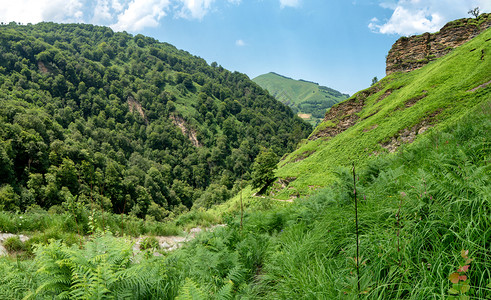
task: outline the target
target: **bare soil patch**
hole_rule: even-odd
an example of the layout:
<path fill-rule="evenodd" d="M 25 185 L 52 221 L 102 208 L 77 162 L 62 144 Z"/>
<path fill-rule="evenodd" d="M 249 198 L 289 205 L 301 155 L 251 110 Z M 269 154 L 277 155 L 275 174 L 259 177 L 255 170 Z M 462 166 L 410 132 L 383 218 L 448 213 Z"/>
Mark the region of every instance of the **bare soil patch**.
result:
<path fill-rule="evenodd" d="M 171 115 L 170 117 L 174 125 L 178 126 L 180 129 L 183 135 L 187 136 L 188 138 L 192 143 L 195 147 L 200 147 L 202 146 L 197 137 L 197 134 L 195 130 L 188 128 L 186 121 L 181 117 L 176 115 Z"/>
<path fill-rule="evenodd" d="M 310 114 L 305 114 L 299 113 L 298 116 L 303 119 L 305 120 L 310 119 L 312 115 Z"/>
<path fill-rule="evenodd" d="M 404 104 L 406 108 L 412 107 L 414 105 L 419 101 L 426 97 L 427 96 L 426 92 L 425 94 L 411 98 L 404 102 L 406 103 Z"/>
<path fill-rule="evenodd" d="M 433 127 L 437 116 L 442 110 L 437 110 L 412 127 L 400 131 L 388 141 L 380 144 L 383 148 L 387 149 L 391 153 L 396 151 L 403 143 L 412 143 L 417 135 L 421 134 L 428 130 L 429 128 Z"/>
<path fill-rule="evenodd" d="M 491 84 L 491 80 L 478 86 L 472 89 L 467 91 L 468 92 L 473 92 L 481 88 L 484 88 Z"/>
<path fill-rule="evenodd" d="M 314 153 L 315 153 L 315 150 L 309 150 L 311 151 L 306 151 L 297 156 L 293 161 L 293 162 L 297 162 L 303 160 L 308 157 Z"/>
<path fill-rule="evenodd" d="M 43 74 L 48 74 L 52 73 L 50 71 L 41 60 L 40 62 L 39 60 L 38 65 L 39 71 Z"/>
<path fill-rule="evenodd" d="M 136 110 L 148 126 L 148 121 L 141 105 L 138 101 L 131 96 L 128 96 L 127 101 L 129 108 L 130 113 L 132 113 Z"/>

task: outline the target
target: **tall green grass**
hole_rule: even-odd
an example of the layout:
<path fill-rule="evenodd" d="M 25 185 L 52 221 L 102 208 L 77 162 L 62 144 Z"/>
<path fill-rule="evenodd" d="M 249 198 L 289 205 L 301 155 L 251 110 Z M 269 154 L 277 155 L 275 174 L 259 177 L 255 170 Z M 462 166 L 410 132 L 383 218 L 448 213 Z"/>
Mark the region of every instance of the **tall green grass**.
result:
<path fill-rule="evenodd" d="M 461 250 L 467 250 L 474 259 L 467 274 L 471 288 L 467 294 L 474 299 L 485 299 L 490 296 L 491 270 L 491 209 L 490 155 L 491 109 L 489 101 L 459 123 L 441 133 L 429 135 L 424 141 L 404 149 L 396 156 L 382 157 L 370 164 L 360 176 L 357 184 L 358 192 L 364 199 L 359 203 L 361 270 L 362 294 L 371 299 L 440 299 L 450 295 L 448 291 L 452 285 L 447 277 L 461 266 L 460 257 Z M 356 249 L 354 222 L 353 202 L 348 170 L 340 171 L 341 183 L 333 189 L 309 198 L 310 202 L 324 203 L 323 207 L 314 213 L 317 217 L 313 224 L 299 222 L 292 226 L 274 241 L 271 253 L 264 268 L 265 273 L 258 289 L 258 296 L 264 294 L 264 298 L 283 298 L 322 299 L 357 298 L 353 261 Z"/>

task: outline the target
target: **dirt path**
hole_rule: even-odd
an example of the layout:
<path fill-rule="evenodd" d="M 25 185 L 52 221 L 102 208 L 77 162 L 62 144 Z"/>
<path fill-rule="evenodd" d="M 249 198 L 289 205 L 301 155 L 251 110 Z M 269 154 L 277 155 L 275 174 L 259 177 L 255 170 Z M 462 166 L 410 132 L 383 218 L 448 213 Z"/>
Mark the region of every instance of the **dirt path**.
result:
<path fill-rule="evenodd" d="M 212 231 L 218 227 L 222 227 L 227 226 L 224 224 L 218 224 L 206 228 L 196 227 L 189 230 L 185 235 L 181 236 L 155 236 L 159 243 L 160 250 L 166 251 L 172 251 L 181 247 L 185 243 L 192 240 L 200 233 L 204 231 Z M 9 253 L 3 245 L 5 240 L 11 237 L 17 236 L 23 242 L 27 241 L 31 237 L 24 235 L 20 234 L 4 233 L 0 233 L 0 256 L 7 256 Z M 133 250 L 135 254 L 141 251 L 140 248 L 141 242 L 149 236 L 141 236 L 139 237 L 130 239 L 133 243 L 134 241 Z M 158 252 L 155 252 L 154 255 L 162 255 Z"/>
<path fill-rule="evenodd" d="M 267 197 L 263 195 L 253 195 L 256 197 L 266 199 L 266 198 L 269 199 L 276 201 L 283 202 L 289 202 L 291 203 L 295 201 L 293 200 L 299 198 L 296 196 L 292 196 L 288 199 L 280 199 L 274 198 L 269 196 Z"/>
<path fill-rule="evenodd" d="M 223 224 L 218 224 L 210 227 L 205 228 L 197 227 L 193 228 L 184 236 L 155 236 L 159 243 L 160 250 L 166 251 L 172 251 L 181 247 L 185 243 L 192 240 L 200 233 L 204 231 L 209 232 L 213 231 L 216 227 L 223 227 L 227 225 Z M 135 242 L 133 249 L 134 253 L 137 253 L 141 251 L 140 248 L 141 242 L 149 236 L 140 236 L 134 240 Z M 159 255 L 158 252 L 155 252 L 154 255 Z"/>
<path fill-rule="evenodd" d="M 491 84 L 491 80 L 478 86 L 470 90 L 467 91 L 469 92 L 473 92 L 480 88 L 484 88 L 489 85 Z"/>

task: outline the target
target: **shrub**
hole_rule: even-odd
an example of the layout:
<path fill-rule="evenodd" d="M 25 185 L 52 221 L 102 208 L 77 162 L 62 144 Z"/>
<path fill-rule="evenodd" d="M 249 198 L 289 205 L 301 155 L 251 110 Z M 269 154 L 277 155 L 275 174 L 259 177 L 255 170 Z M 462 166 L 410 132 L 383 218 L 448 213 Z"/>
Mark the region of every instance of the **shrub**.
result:
<path fill-rule="evenodd" d="M 143 239 L 140 243 L 140 248 L 141 250 L 154 249 L 158 249 L 159 247 L 159 243 L 156 237 L 152 236 L 151 236 Z"/>
<path fill-rule="evenodd" d="M 56 240 L 60 241 L 67 245 L 79 244 L 83 238 L 74 233 L 65 233 L 60 231 L 55 228 L 51 228 L 43 232 L 39 232 L 34 234 L 30 239 L 25 242 L 25 250 L 31 254 L 35 245 L 48 245 L 51 241 Z"/>
<path fill-rule="evenodd" d="M 3 244 L 6 249 L 9 253 L 16 252 L 24 251 L 25 249 L 25 245 L 20 239 L 18 236 L 13 236 L 6 239 Z"/>
<path fill-rule="evenodd" d="M 252 184 L 253 188 L 258 188 L 268 184 L 273 181 L 275 177 L 274 172 L 277 166 L 279 160 L 275 153 L 270 149 L 262 149 L 258 156 L 256 158 L 252 167 Z"/>

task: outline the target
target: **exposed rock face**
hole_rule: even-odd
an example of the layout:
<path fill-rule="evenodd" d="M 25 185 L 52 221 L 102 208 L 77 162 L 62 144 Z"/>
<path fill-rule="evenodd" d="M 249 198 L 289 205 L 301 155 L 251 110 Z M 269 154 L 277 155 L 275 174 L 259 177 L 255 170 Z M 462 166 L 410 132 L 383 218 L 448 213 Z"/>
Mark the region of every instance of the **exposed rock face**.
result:
<path fill-rule="evenodd" d="M 142 107 L 140 103 L 130 95 L 127 99 L 127 102 L 129 106 L 129 110 L 131 114 L 132 113 L 136 110 L 148 126 L 148 119 L 147 119 Z"/>
<path fill-rule="evenodd" d="M 476 19 L 471 18 L 455 20 L 446 24 L 439 32 L 431 34 L 427 33 L 420 35 L 399 38 L 388 53 L 386 61 L 386 75 L 396 72 L 408 72 L 422 67 L 432 60 L 443 56 L 450 52 L 453 48 L 460 46 L 491 26 L 491 14 L 483 14 Z"/>
<path fill-rule="evenodd" d="M 183 135 L 187 136 L 192 143 L 195 147 L 200 147 L 202 146 L 197 137 L 196 131 L 195 130 L 186 128 L 188 127 L 186 121 L 181 117 L 177 115 L 170 115 L 170 119 L 172 120 L 173 124 L 179 127 Z"/>
<path fill-rule="evenodd" d="M 335 126 L 327 127 L 316 132 L 309 137 L 309 140 L 315 140 L 319 138 L 331 138 L 344 131 L 356 124 L 359 118 L 358 114 L 364 107 L 365 99 L 371 95 L 378 92 L 383 86 L 379 84 L 371 87 L 358 93 L 353 97 L 330 108 L 326 113 L 323 122 L 331 122 Z"/>
<path fill-rule="evenodd" d="M 404 143 L 412 143 L 416 137 L 418 135 L 423 133 L 431 127 L 433 127 L 437 116 L 441 113 L 442 109 L 439 109 L 420 121 L 419 123 L 410 128 L 406 128 L 400 131 L 388 141 L 384 143 L 380 143 L 382 147 L 387 149 L 390 152 L 395 152 L 398 148 L 400 146 Z"/>

